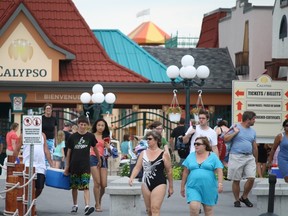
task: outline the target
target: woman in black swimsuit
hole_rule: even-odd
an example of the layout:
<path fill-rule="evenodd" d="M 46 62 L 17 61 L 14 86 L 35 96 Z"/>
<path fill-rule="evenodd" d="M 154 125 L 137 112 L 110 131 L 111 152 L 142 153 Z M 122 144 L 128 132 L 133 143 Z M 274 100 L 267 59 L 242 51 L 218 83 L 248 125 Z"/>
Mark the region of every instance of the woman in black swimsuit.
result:
<path fill-rule="evenodd" d="M 144 171 L 143 177 L 142 192 L 144 199 L 145 205 L 149 216 L 156 216 L 160 215 L 160 209 L 165 196 L 167 187 L 166 178 L 164 174 L 164 169 L 166 172 L 169 186 L 168 187 L 168 198 L 173 194 L 173 186 L 172 173 L 171 162 L 170 157 L 168 152 L 160 149 L 161 143 L 161 135 L 155 131 L 149 131 L 146 135 L 147 141 L 149 146 L 147 150 L 142 151 L 130 177 L 129 182 L 130 186 L 132 186 L 134 178 L 136 177 L 138 173 L 143 167 Z"/>

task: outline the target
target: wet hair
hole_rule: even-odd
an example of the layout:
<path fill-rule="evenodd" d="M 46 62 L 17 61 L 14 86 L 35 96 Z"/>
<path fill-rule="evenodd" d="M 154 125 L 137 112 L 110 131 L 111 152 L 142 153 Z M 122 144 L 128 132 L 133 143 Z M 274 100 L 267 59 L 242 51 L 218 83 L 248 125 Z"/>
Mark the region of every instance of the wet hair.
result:
<path fill-rule="evenodd" d="M 184 118 L 180 118 L 179 124 L 182 124 L 180 125 L 185 124 L 185 119 Z"/>
<path fill-rule="evenodd" d="M 128 134 L 124 134 L 123 139 L 123 141 L 129 141 L 129 139 L 130 135 Z"/>
<path fill-rule="evenodd" d="M 200 109 L 199 114 L 198 112 L 198 116 L 203 115 L 205 115 L 208 121 L 210 117 L 209 112 L 203 109 Z"/>
<path fill-rule="evenodd" d="M 244 123 L 246 120 L 250 120 L 254 118 L 256 115 L 256 113 L 252 111 L 246 111 L 243 113 L 242 120 Z"/>
<path fill-rule="evenodd" d="M 206 149 L 205 147 L 206 151 L 212 151 L 212 148 L 207 137 L 206 136 L 200 137 L 202 136 L 198 137 L 195 139 L 195 142 L 200 139 L 200 141 L 201 139 L 203 143 L 206 147 Z"/>
<path fill-rule="evenodd" d="M 83 116 L 79 116 L 77 122 L 78 124 L 83 123 L 85 123 L 89 125 L 89 122 L 86 116 L 82 115 Z"/>
<path fill-rule="evenodd" d="M 47 106 L 50 106 L 52 110 L 53 107 L 52 104 L 48 103 L 46 103 L 45 105 L 44 103 L 43 109 L 45 110 Z"/>
<path fill-rule="evenodd" d="M 218 122 L 217 126 L 219 127 L 224 126 L 228 127 L 228 122 L 226 120 L 222 120 Z"/>
<path fill-rule="evenodd" d="M 158 147 L 160 148 L 162 144 L 161 141 L 162 138 L 161 133 L 160 135 L 157 131 L 151 130 L 153 131 L 148 131 L 145 136 L 146 136 L 146 138 L 150 136 L 152 136 L 157 142 Z"/>
<path fill-rule="evenodd" d="M 283 129 L 285 127 L 288 122 L 288 119 L 284 120 L 284 122 L 282 123 Z"/>
<path fill-rule="evenodd" d="M 148 129 L 154 129 L 158 127 L 159 126 L 163 125 L 162 122 L 158 121 L 156 121 L 152 122 L 149 126 L 148 124 Z"/>
<path fill-rule="evenodd" d="M 15 122 L 11 124 L 10 129 L 11 130 L 15 130 L 19 125 L 19 124 Z"/>
<path fill-rule="evenodd" d="M 109 127 L 107 123 L 104 119 L 101 118 L 101 119 L 96 120 L 93 125 L 91 131 L 92 133 L 96 133 L 97 127 L 98 122 L 102 122 L 101 121 L 104 123 L 105 127 L 102 134 L 102 138 L 109 137 L 110 137 L 110 132 Z"/>

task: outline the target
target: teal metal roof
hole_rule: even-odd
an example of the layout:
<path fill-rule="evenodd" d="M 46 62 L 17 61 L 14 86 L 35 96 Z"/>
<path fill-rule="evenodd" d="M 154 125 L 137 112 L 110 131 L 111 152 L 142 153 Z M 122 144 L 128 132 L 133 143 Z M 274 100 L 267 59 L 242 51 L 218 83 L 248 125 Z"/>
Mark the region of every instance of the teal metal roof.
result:
<path fill-rule="evenodd" d="M 92 30 L 94 34 L 98 40 L 104 48 L 110 58 L 119 64 L 137 73 L 148 79 L 152 82 L 157 82 L 161 83 L 166 82 L 170 82 L 170 80 L 166 74 L 167 67 L 162 63 L 129 38 L 118 30 L 110 29 L 101 30 L 103 29 L 98 29 L 96 30 Z"/>

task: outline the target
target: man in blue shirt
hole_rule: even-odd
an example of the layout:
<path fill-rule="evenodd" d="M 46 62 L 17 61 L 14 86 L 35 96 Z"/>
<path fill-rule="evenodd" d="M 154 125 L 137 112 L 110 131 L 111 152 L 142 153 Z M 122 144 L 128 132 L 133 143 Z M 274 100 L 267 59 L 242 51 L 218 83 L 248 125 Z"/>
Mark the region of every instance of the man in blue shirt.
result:
<path fill-rule="evenodd" d="M 256 163 L 258 159 L 258 150 L 256 142 L 256 134 L 255 130 L 250 127 L 255 124 L 256 114 L 251 111 L 244 111 L 242 118 L 242 122 L 235 124 L 229 133 L 224 136 L 225 143 L 231 141 L 231 146 L 228 165 L 228 179 L 233 180 L 232 186 L 232 190 L 235 200 L 234 207 L 241 207 L 241 201 L 248 207 L 253 207 L 253 204 L 248 200 L 248 195 L 252 188 L 254 183 L 256 172 Z M 240 180 L 244 178 L 248 179 L 247 180 L 244 186 L 244 190 L 242 195 L 240 198 Z"/>

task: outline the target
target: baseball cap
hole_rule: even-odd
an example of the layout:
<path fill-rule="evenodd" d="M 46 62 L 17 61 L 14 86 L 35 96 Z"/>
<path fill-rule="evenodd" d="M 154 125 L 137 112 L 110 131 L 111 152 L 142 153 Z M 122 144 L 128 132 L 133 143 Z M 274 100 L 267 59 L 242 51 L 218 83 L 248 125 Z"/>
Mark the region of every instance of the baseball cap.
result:
<path fill-rule="evenodd" d="M 69 122 L 65 122 L 64 125 L 66 127 L 72 126 L 73 125 Z"/>

